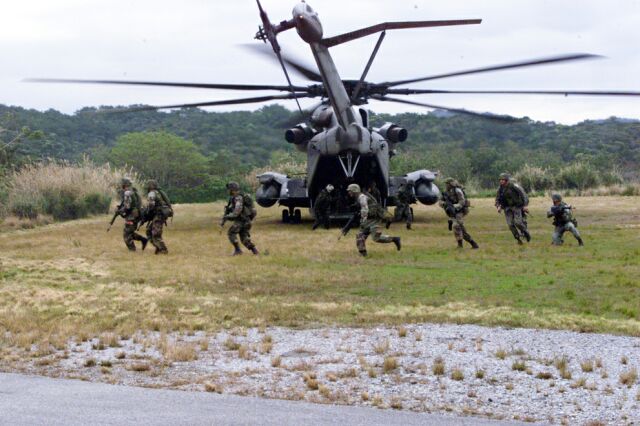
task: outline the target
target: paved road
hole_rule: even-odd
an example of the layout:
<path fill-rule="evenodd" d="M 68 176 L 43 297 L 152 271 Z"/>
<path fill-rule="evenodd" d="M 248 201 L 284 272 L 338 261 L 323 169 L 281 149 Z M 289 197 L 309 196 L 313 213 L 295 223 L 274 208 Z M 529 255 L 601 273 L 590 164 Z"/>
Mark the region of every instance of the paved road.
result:
<path fill-rule="evenodd" d="M 279 426 L 292 424 L 341 425 L 504 425 L 505 423 L 481 419 L 444 417 L 435 415 L 357 407 L 336 406 L 205 393 L 162 390 L 110 385 L 97 383 L 0 373 L 0 424 L 21 425 L 121 425 L 125 424 L 146 425 L 242 425 L 255 424 Z"/>

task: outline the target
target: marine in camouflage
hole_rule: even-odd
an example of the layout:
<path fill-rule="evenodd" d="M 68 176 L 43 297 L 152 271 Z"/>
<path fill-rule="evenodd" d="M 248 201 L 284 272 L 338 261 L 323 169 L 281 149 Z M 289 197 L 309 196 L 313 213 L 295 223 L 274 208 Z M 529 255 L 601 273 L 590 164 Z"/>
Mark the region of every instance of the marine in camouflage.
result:
<path fill-rule="evenodd" d="M 464 217 L 469 213 L 469 203 L 464 193 L 462 186 L 453 178 L 449 178 L 445 180 L 446 187 L 442 194 L 442 198 L 439 205 L 443 208 L 450 219 L 450 223 L 459 248 L 463 248 L 463 241 L 467 241 L 471 245 L 473 249 L 479 249 L 478 245 L 466 230 L 464 223 Z"/>
<path fill-rule="evenodd" d="M 170 208 L 170 202 L 162 190 L 158 186 L 156 181 L 152 180 L 147 183 L 147 202 L 146 209 L 149 220 L 147 224 L 146 233 L 147 237 L 155 248 L 155 254 L 168 254 L 168 250 L 163 238 L 163 230 L 167 219 Z"/>
<path fill-rule="evenodd" d="M 312 228 L 314 230 L 321 225 L 328 229 L 330 225 L 330 214 L 333 202 L 335 204 L 335 188 L 330 184 L 318 194 L 315 200 L 314 207 L 314 211 L 315 221 Z"/>
<path fill-rule="evenodd" d="M 411 203 L 415 201 L 415 196 L 413 187 L 413 183 L 411 181 L 401 184 L 401 185 L 396 196 L 396 206 L 394 212 L 394 221 L 397 222 L 405 221 L 407 229 L 411 229 L 413 218 L 411 207 Z"/>
<path fill-rule="evenodd" d="M 371 235 L 374 242 L 379 243 L 395 243 L 397 250 L 401 250 L 401 241 L 400 237 L 393 237 L 382 234 L 380 223 L 384 216 L 384 210 L 370 194 L 362 193 L 358 184 L 350 184 L 347 189 L 350 196 L 356 199 L 356 206 L 359 210 L 360 222 L 360 230 L 356 237 L 356 245 L 360 254 L 367 257 L 366 242 L 367 238 Z"/>
<path fill-rule="evenodd" d="M 135 241 L 141 241 L 143 251 L 146 247 L 148 239 L 137 233 L 137 225 L 140 219 L 140 198 L 136 190 L 133 186 L 131 180 L 124 178 L 122 180 L 121 202 L 119 208 L 119 215 L 124 218 L 123 239 L 124 243 L 130 251 L 136 251 Z"/>
<path fill-rule="evenodd" d="M 227 235 L 229 240 L 234 247 L 233 255 L 238 255 L 243 254 L 239 244 L 241 243 L 255 255 L 259 254 L 255 245 L 251 240 L 250 232 L 252 225 L 251 213 L 243 200 L 248 196 L 240 192 L 240 186 L 235 182 L 229 182 L 227 186 L 230 196 L 228 203 L 225 209 L 225 213 L 223 217 L 223 221 L 229 220 L 233 222 L 232 226 L 228 229 Z"/>
<path fill-rule="evenodd" d="M 500 175 L 500 185 L 498 189 L 495 201 L 495 205 L 499 212 L 504 211 L 505 217 L 507 224 L 518 244 L 522 244 L 522 236 L 529 242 L 531 238 L 530 234 L 527 228 L 526 214 L 528 213 L 528 209 L 527 205 L 528 199 L 523 189 L 511 181 L 511 178 L 509 174 L 504 173 Z"/>
<path fill-rule="evenodd" d="M 547 213 L 547 217 L 549 218 L 553 217 L 554 231 L 552 235 L 552 244 L 557 246 L 564 244 L 563 236 L 565 232 L 569 232 L 577 239 L 579 246 L 585 245 L 577 228 L 577 222 L 573 217 L 572 211 L 574 207 L 562 201 L 562 197 L 558 194 L 553 194 L 552 197 L 553 204 Z"/>

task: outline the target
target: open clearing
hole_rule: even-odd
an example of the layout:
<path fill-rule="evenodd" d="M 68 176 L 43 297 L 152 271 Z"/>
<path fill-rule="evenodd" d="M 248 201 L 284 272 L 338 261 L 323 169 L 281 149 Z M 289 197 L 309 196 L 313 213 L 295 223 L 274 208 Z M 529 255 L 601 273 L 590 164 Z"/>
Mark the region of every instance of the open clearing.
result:
<path fill-rule="evenodd" d="M 586 245 L 580 249 L 569 234 L 564 247 L 550 247 L 552 227 L 544 215 L 550 200 L 532 199 L 530 225 L 534 241 L 519 248 L 489 199 L 474 200 L 466 227 L 482 248 L 458 250 L 439 207 L 415 206 L 416 220 L 412 232 L 397 223 L 388 232 L 403 236 L 403 251 L 368 241 L 370 257 L 363 260 L 355 251 L 355 232 L 338 242 L 339 229 L 310 231 L 309 220 L 302 225 L 280 225 L 280 209 L 261 209 L 252 234 L 263 255 L 230 257 L 231 246 L 216 225 L 224 204 L 177 205 L 175 220 L 165 232 L 170 256 L 154 256 L 152 251 L 127 253 L 117 226 L 107 235 L 107 216 L 25 230 L 12 230 L 5 224 L 0 233 L 0 369 L 147 386 L 205 390 L 296 399 L 521 419 L 565 421 L 590 420 L 580 413 L 619 411 L 619 417 L 596 417 L 603 420 L 621 422 L 638 415 L 640 392 L 637 382 L 640 348 L 640 200 L 636 197 L 571 198 Z M 468 335 L 452 327 L 439 331 L 423 322 L 448 322 L 622 334 L 635 337 L 601 336 L 606 342 L 582 353 L 578 336 L 574 347 L 532 349 L 554 339 L 543 334 L 529 340 L 518 335 L 492 340 L 506 331 L 473 328 Z M 534 392 L 542 400 L 540 407 L 526 403 Z M 444 378 L 435 366 L 438 356 L 444 359 Z M 305 340 L 304 332 L 312 333 L 315 340 Z M 291 327 L 308 330 L 294 331 L 273 327 Z M 561 404 L 571 394 L 571 407 Z M 336 385 L 351 379 L 355 385 Z M 600 346 L 616 352 L 598 352 Z M 424 391 L 438 400 L 426 399 Z"/>
<path fill-rule="evenodd" d="M 266 326 L 367 325 L 433 321 L 619 333 L 640 336 L 640 200 L 636 197 L 572 198 L 586 246 L 580 249 L 569 234 L 564 247 L 550 247 L 551 224 L 544 214 L 550 202 L 546 199 L 532 199 L 530 226 L 534 241 L 519 248 L 489 199 L 473 200 L 473 208 L 465 223 L 482 249 L 458 251 L 440 208 L 417 206 L 415 230 L 408 231 L 400 224 L 393 225 L 389 232 L 403 236 L 403 251 L 368 241 L 369 259 L 357 256 L 354 231 L 338 242 L 339 229 L 310 231 L 310 225 L 280 225 L 280 209 L 261 209 L 252 234 L 263 255 L 230 257 L 232 249 L 224 233 L 220 236 L 217 225 L 223 204 L 177 205 L 175 220 L 165 232 L 170 254 L 166 257 L 153 256 L 153 249 L 131 254 L 125 249 L 118 226 L 106 234 L 107 216 L 31 229 L 0 233 L 0 322 L 6 331 L 19 334 L 97 334 L 106 331 L 129 335 L 138 330 L 177 331 L 217 330 L 235 326 Z"/>

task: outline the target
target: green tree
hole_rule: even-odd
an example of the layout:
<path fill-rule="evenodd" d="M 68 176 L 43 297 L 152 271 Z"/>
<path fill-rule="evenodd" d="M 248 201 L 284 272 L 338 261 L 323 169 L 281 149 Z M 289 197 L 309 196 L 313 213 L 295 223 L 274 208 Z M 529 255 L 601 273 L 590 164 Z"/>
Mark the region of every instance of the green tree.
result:
<path fill-rule="evenodd" d="M 108 155 L 109 162 L 118 167 L 131 167 L 146 179 L 156 179 L 160 185 L 168 191 L 176 201 L 183 201 L 193 191 L 202 192 L 209 179 L 207 159 L 192 142 L 167 132 L 144 132 L 130 133 L 120 136 Z"/>

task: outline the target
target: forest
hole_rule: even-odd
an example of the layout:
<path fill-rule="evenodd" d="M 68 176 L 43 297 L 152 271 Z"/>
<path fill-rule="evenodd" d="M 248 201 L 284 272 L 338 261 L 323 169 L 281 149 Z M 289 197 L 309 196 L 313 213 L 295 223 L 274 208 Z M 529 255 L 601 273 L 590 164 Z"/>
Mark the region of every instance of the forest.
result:
<path fill-rule="evenodd" d="M 40 111 L 0 105 L 0 172 L 5 176 L 28 164 L 45 161 L 60 161 L 72 163 L 91 161 L 95 164 L 132 169 L 142 178 L 157 177 L 178 202 L 203 202 L 225 197 L 224 182 L 235 178 L 250 187 L 255 170 L 272 169 L 283 172 L 304 170 L 305 157 L 284 141 L 284 131 L 298 121 L 299 114 L 278 105 L 266 106 L 252 112 L 210 112 L 199 109 L 184 109 L 167 112 L 154 111 L 117 113 L 114 107 L 85 108 L 70 116 L 54 110 Z M 497 174 L 506 171 L 519 175 L 530 190 L 546 190 L 554 187 L 582 189 L 638 181 L 640 166 L 640 121 L 618 118 L 585 121 L 575 125 L 564 125 L 551 122 L 538 122 L 526 118 L 512 122 L 502 122 L 436 111 L 425 114 L 407 113 L 394 115 L 370 113 L 374 128 L 389 120 L 409 130 L 409 140 L 398 147 L 397 154 L 391 161 L 392 174 L 401 174 L 423 168 L 440 171 L 442 176 L 452 176 L 476 190 L 495 188 Z M 0 201 L 6 192 L 0 184 Z"/>

